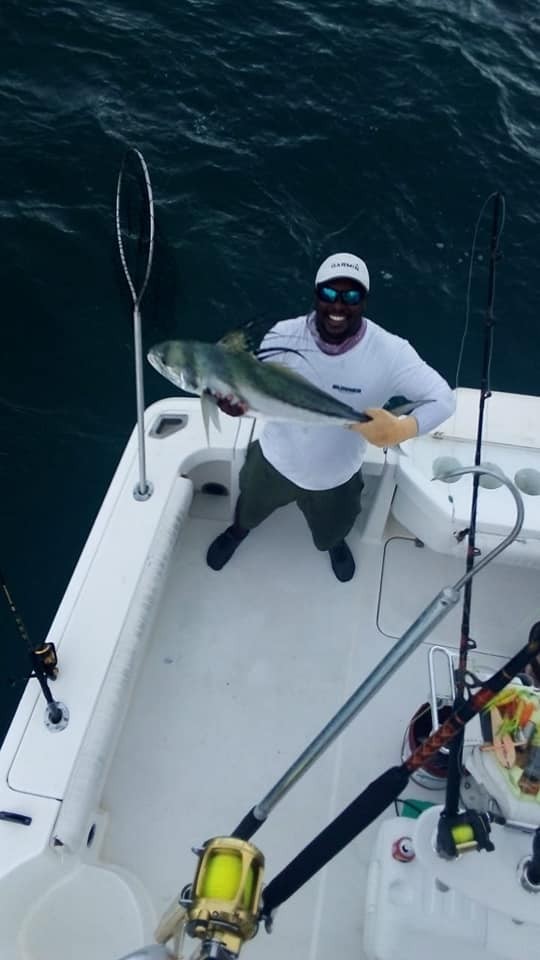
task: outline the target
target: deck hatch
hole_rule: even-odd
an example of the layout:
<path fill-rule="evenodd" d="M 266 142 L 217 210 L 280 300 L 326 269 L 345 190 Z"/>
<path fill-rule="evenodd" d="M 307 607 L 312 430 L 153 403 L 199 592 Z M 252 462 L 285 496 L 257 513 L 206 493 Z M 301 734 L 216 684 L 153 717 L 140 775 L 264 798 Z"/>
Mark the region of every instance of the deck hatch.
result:
<path fill-rule="evenodd" d="M 154 423 L 151 428 L 148 435 L 162 439 L 167 437 L 177 432 L 185 427 L 188 422 L 188 416 L 181 414 L 161 414 Z"/>

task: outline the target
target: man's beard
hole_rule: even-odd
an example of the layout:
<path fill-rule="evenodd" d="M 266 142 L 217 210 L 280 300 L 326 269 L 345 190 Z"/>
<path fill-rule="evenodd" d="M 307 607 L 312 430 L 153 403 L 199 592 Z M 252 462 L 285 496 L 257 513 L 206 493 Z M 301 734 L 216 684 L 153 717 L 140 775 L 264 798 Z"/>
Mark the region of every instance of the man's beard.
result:
<path fill-rule="evenodd" d="M 333 333 L 327 330 L 322 321 L 317 317 L 316 324 L 318 333 L 322 340 L 328 343 L 337 345 L 345 341 L 356 334 L 361 329 L 363 317 L 361 316 L 347 324 L 340 333 Z"/>

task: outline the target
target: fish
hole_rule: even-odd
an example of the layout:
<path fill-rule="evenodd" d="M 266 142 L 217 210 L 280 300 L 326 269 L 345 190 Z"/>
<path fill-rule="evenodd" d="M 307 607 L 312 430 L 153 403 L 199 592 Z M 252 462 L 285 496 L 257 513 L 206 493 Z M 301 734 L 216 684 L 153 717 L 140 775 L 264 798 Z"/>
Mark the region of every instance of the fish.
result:
<path fill-rule="evenodd" d="M 262 361 L 252 354 L 242 349 L 234 349 L 221 343 L 206 343 L 194 341 L 168 341 L 152 346 L 148 353 L 149 363 L 171 382 L 184 391 L 201 396 L 203 407 L 210 401 L 215 409 L 215 401 L 225 398 L 233 405 L 241 405 L 247 414 L 254 414 L 275 420 L 299 421 L 307 424 L 367 422 L 372 418 L 328 394 L 288 367 L 270 360 Z"/>
<path fill-rule="evenodd" d="M 334 423 L 344 426 L 354 423 L 365 423 L 373 419 L 367 414 L 357 410 L 322 390 L 295 371 L 272 360 L 259 360 L 253 353 L 220 341 L 216 343 L 171 340 L 154 345 L 147 353 L 148 361 L 160 374 L 185 392 L 200 396 L 207 437 L 210 418 L 219 430 L 216 402 L 225 398 L 233 405 L 241 405 L 247 414 L 262 416 L 268 419 L 300 422 L 313 425 Z M 407 400 L 389 410 L 397 416 L 411 411 L 417 404 Z"/>

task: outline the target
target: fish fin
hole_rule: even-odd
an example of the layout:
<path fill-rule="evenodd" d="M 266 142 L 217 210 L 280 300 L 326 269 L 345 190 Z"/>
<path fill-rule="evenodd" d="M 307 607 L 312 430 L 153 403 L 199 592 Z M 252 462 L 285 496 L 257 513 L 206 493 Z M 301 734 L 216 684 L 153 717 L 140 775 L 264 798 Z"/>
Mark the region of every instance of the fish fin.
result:
<path fill-rule="evenodd" d="M 394 395 L 389 398 L 389 400 L 383 405 L 382 409 L 392 413 L 405 407 L 410 405 L 411 401 L 403 395 Z"/>
<path fill-rule="evenodd" d="M 401 395 L 397 397 L 391 397 L 389 401 L 382 408 L 398 417 L 404 415 L 410 415 L 415 409 L 428 403 L 434 402 L 433 399 L 420 400 L 416 401 L 411 401 Z"/>
<path fill-rule="evenodd" d="M 211 401 L 209 407 L 210 418 L 212 423 L 217 431 L 220 432 L 221 430 L 221 424 L 219 414 L 219 408 L 215 402 Z"/>
<path fill-rule="evenodd" d="M 218 345 L 222 346 L 223 348 L 234 352 L 239 351 L 249 351 L 250 347 L 245 331 L 239 329 L 237 330 L 229 331 L 217 341 Z"/>
<path fill-rule="evenodd" d="M 208 446 L 210 446 L 209 426 L 211 421 L 215 428 L 219 431 L 221 430 L 218 409 L 214 401 L 207 392 L 203 392 L 200 397 L 201 409 L 205 431 Z"/>
<path fill-rule="evenodd" d="M 221 433 L 221 424 L 218 407 L 216 406 L 214 409 L 212 420 L 217 431 Z"/>
<path fill-rule="evenodd" d="M 218 343 L 226 349 L 233 351 L 240 351 L 255 352 L 266 335 L 275 323 L 275 320 L 271 320 L 263 317 L 255 317 L 242 324 L 240 327 L 226 332 L 220 339 Z"/>
<path fill-rule="evenodd" d="M 254 351 L 254 355 L 261 361 L 268 362 L 269 358 L 279 356 L 287 353 L 296 355 L 302 359 L 306 359 L 305 358 L 302 352 L 292 348 L 282 347 L 268 347 L 264 348 L 260 348 Z M 273 366 L 279 366 L 282 370 L 286 365 L 274 362 L 273 360 Z"/>
<path fill-rule="evenodd" d="M 385 456 L 389 449 L 399 454 L 404 457 L 408 457 L 409 456 L 401 444 L 397 444 L 390 447 L 385 447 L 384 450 Z"/>

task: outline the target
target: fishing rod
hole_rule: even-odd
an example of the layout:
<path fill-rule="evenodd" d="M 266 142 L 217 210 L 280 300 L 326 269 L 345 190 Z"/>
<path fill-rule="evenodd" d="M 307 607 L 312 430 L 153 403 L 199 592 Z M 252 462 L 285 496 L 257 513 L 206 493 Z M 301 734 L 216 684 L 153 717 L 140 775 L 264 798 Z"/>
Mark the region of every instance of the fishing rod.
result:
<path fill-rule="evenodd" d="M 151 495 L 154 489 L 146 476 L 146 462 L 144 424 L 144 383 L 141 316 L 140 306 L 149 281 L 153 261 L 155 224 L 153 196 L 149 172 L 143 156 L 137 148 L 129 148 L 125 153 L 118 176 L 116 198 L 116 230 L 120 259 L 127 282 L 133 304 L 133 333 L 134 339 L 138 444 L 139 478 L 133 493 L 136 500 L 147 500 Z M 146 206 L 147 254 L 142 279 L 138 289 L 129 269 L 122 234 L 121 209 L 121 191 L 127 164 L 132 156 L 138 164 L 139 184 Z M 142 246 L 142 236 L 140 231 L 138 237 L 138 251 Z M 131 233 L 128 223 L 128 234 Z"/>
<path fill-rule="evenodd" d="M 527 643 L 467 699 L 400 765 L 391 767 L 373 781 L 263 889 L 264 856 L 252 843 L 233 837 L 217 837 L 207 841 L 196 853 L 199 859 L 193 883 L 185 888 L 162 918 L 155 933 L 156 943 L 129 954 L 123 960 L 165 960 L 183 956 L 183 941 L 186 933 L 202 942 L 196 953 L 197 960 L 235 960 L 245 942 L 256 936 L 261 920 L 270 933 L 275 910 L 295 893 L 339 852 L 380 816 L 406 787 L 412 774 L 461 734 L 468 722 L 489 705 L 490 701 L 540 653 L 540 620 L 530 628 Z M 474 831 L 469 820 L 454 824 L 453 839 L 456 855 L 470 849 L 492 849 L 493 845 L 489 839 L 489 817 L 478 813 Z M 173 939 L 172 953 L 165 947 Z"/>
<path fill-rule="evenodd" d="M 493 207 L 489 262 L 487 304 L 485 316 L 479 404 L 474 465 L 479 466 L 481 460 L 485 406 L 487 399 L 491 396 L 490 375 L 495 320 L 494 311 L 496 264 L 500 256 L 500 243 L 505 217 L 505 203 L 503 194 L 498 192 L 490 196 L 482 208 L 475 229 L 470 261 L 467 297 L 467 315 L 477 232 L 481 217 L 489 200 L 493 199 Z M 445 804 L 439 824 L 438 847 L 441 853 L 448 852 L 452 845 L 448 838 L 452 823 L 459 815 L 461 771 L 464 737 L 463 733 L 453 739 L 449 753 Z M 468 652 L 476 647 L 476 643 L 470 636 L 470 628 L 472 593 L 472 579 L 469 579 L 464 590 L 458 662 L 455 677 L 455 690 L 454 709 L 458 709 L 464 699 L 465 694 Z M 474 473 L 469 528 L 461 533 L 461 538 L 468 534 L 466 561 L 467 574 L 473 569 L 477 553 L 476 546 L 476 531 L 479 487 L 481 483 L 481 476 Z"/>
<path fill-rule="evenodd" d="M 17 609 L 9 591 L 4 575 L 0 569 L 0 587 L 16 624 L 17 630 L 27 649 L 32 666 L 32 672 L 30 676 L 37 679 L 47 703 L 47 721 L 56 728 L 67 718 L 67 708 L 53 697 L 47 680 L 55 680 L 58 674 L 58 664 L 55 646 L 52 642 L 46 642 L 35 646 L 31 641 L 22 617 Z"/>
<path fill-rule="evenodd" d="M 264 889 L 262 899 L 262 917 L 270 920 L 273 911 L 294 893 L 335 855 L 376 819 L 405 788 L 411 776 L 444 747 L 463 735 L 466 724 L 487 706 L 491 699 L 498 693 L 535 658 L 540 650 L 540 620 L 531 627 L 527 643 L 499 670 L 486 680 L 468 700 L 464 699 L 441 726 L 436 730 L 399 766 L 391 767 L 375 780 Z M 455 856 L 466 849 L 494 848 L 488 837 L 489 825 L 482 814 L 476 814 L 479 823 L 474 825 L 481 835 L 473 837 L 470 831 L 458 832 L 460 827 L 474 826 L 465 820 L 455 824 L 454 831 Z"/>

